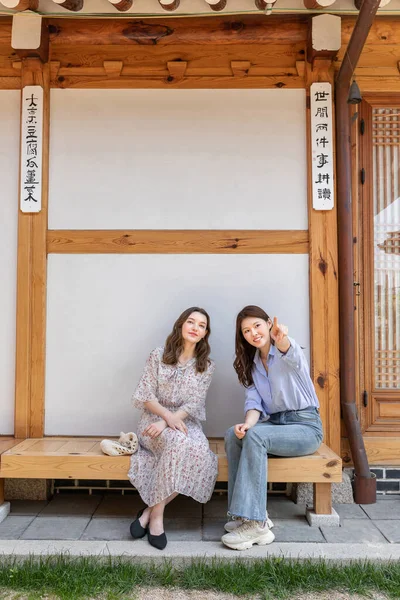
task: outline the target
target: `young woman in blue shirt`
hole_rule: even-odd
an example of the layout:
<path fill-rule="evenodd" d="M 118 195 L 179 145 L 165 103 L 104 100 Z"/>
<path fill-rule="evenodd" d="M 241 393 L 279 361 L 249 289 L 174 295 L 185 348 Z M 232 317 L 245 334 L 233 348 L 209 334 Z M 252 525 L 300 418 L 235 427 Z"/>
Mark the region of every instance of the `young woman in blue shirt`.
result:
<path fill-rule="evenodd" d="M 266 507 L 267 485 L 267 454 L 284 457 L 302 456 L 314 453 L 322 443 L 323 433 L 318 408 L 319 404 L 309 372 L 309 368 L 301 347 L 288 334 L 288 327 L 278 323 L 276 316 L 272 321 L 263 309 L 257 306 L 247 306 L 237 315 L 236 328 L 236 354 L 234 366 L 240 382 L 245 388 L 245 420 L 229 429 L 226 434 L 225 443 L 229 467 L 228 490 L 228 513 L 232 519 L 225 526 L 226 532 L 221 541 L 230 548 L 240 550 L 248 549 L 255 544 L 263 545 L 271 543 L 275 537 L 271 530 L 273 524 L 268 518 Z"/>

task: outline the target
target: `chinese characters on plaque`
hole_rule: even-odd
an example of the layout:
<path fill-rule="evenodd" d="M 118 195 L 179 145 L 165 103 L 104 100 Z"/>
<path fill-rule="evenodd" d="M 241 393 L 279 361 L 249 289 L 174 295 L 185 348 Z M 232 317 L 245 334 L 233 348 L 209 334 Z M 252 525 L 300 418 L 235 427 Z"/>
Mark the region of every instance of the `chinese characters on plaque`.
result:
<path fill-rule="evenodd" d="M 317 210 L 329 210 L 333 208 L 334 204 L 333 158 L 332 115 L 332 89 L 330 83 L 313 83 L 310 88 L 311 129 L 312 151 L 312 172 L 313 208 Z"/>
<path fill-rule="evenodd" d="M 41 208 L 42 166 L 42 139 L 43 117 L 43 88 L 40 86 L 25 86 L 22 91 L 21 136 L 21 176 L 20 199 L 20 208 L 23 213 L 33 213 L 40 212 Z"/>

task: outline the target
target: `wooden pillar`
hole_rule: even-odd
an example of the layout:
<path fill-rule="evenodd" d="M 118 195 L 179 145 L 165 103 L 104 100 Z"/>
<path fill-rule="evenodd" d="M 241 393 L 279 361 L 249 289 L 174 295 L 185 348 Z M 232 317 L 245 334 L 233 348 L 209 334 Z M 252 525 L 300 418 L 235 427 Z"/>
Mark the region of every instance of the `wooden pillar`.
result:
<path fill-rule="evenodd" d="M 312 206 L 312 176 L 311 167 L 312 157 L 311 140 L 310 85 L 315 82 L 331 82 L 333 91 L 333 68 L 331 59 L 315 57 L 312 64 L 306 62 L 307 117 L 308 194 L 309 231 L 310 249 L 310 294 L 311 338 L 311 369 L 312 377 L 320 403 L 321 417 L 324 425 L 325 443 L 340 456 L 340 398 L 339 375 L 338 286 L 337 263 L 337 223 L 336 206 L 331 210 L 324 211 L 314 210 Z"/>
<path fill-rule="evenodd" d="M 23 58 L 21 70 L 21 95 L 26 85 L 40 85 L 44 89 L 42 182 L 42 210 L 35 214 L 22 213 L 19 209 L 18 224 L 17 302 L 16 331 L 16 385 L 15 408 L 15 436 L 19 438 L 32 437 L 42 437 L 44 429 L 44 389 L 45 343 L 46 293 L 46 266 L 47 262 L 46 251 L 48 181 L 49 127 L 49 63 L 43 64 L 40 58 Z"/>

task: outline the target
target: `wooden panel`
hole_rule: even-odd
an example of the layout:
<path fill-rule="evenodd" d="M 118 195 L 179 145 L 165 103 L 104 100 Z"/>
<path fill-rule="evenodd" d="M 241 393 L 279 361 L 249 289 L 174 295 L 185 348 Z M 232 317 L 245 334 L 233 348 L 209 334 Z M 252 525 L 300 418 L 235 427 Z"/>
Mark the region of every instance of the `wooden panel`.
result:
<path fill-rule="evenodd" d="M 311 364 L 311 374 L 320 403 L 322 420 L 324 425 L 325 441 L 335 452 L 340 453 L 340 402 L 339 369 L 338 292 L 337 261 L 337 219 L 336 206 L 331 211 L 317 211 L 312 208 L 312 155 L 310 129 L 310 108 L 307 109 L 307 134 L 308 180 L 309 231 L 310 241 L 310 284 L 311 342 L 312 357 Z M 316 59 L 313 70 L 307 65 L 308 106 L 309 108 L 309 86 L 316 81 L 327 81 L 333 83 L 333 69 L 330 61 Z"/>
<path fill-rule="evenodd" d="M 370 466 L 375 465 L 391 465 L 395 466 L 400 465 L 400 437 L 394 432 L 383 437 L 381 432 L 374 436 L 370 434 L 364 436 L 364 440 L 367 456 Z M 353 466 L 349 445 L 347 439 L 342 438 L 342 443 L 341 454 L 344 467 Z"/>
<path fill-rule="evenodd" d="M 395 400 L 391 402 L 381 399 L 376 399 L 378 406 L 379 413 L 379 417 L 386 419 L 397 419 L 400 426 L 400 400 Z"/>
<path fill-rule="evenodd" d="M 31 444 L 28 449 L 26 442 L 18 445 L 2 455 L 0 477 L 19 478 L 102 479 L 119 480 L 127 479 L 130 456 L 112 457 L 102 454 L 98 445 L 99 440 L 92 438 L 68 438 L 64 439 L 50 438 L 45 438 L 41 440 L 30 440 Z M 323 483 L 342 481 L 341 459 L 326 446 L 322 445 L 320 449 L 312 455 L 304 457 L 286 458 L 270 458 L 269 463 L 269 469 L 268 480 L 272 482 L 319 482 Z M 228 470 L 226 455 L 222 452 L 218 452 L 219 470 L 218 481 L 227 481 Z M 210 443 L 217 445 L 217 449 L 221 450 L 223 446 L 223 440 L 214 440 Z M 91 446 L 88 451 L 82 450 L 86 445 Z M 55 449 L 53 444 L 62 443 Z M 78 452 L 71 452 L 72 448 Z M 80 448 L 82 453 L 78 454 Z"/>
<path fill-rule="evenodd" d="M 48 175 L 49 109 L 49 66 L 41 64 L 38 59 L 25 59 L 23 63 L 21 74 L 21 85 L 41 85 L 44 89 L 43 142 L 42 199 L 42 211 L 36 214 L 25 214 L 19 211 L 18 224 L 17 306 L 16 361 L 15 433 L 17 437 L 39 436 L 43 434 L 44 396 L 45 324 L 46 296 L 46 240 L 47 218 Z"/>
<path fill-rule="evenodd" d="M 270 253 L 308 253 L 308 232 L 303 230 L 270 231 L 264 230 L 231 231 L 203 230 L 138 230 L 134 231 L 76 230 L 49 230 L 47 237 L 47 253 L 84 254 L 104 253 L 139 253 L 167 254 L 196 253 L 226 253 L 247 254 Z"/>

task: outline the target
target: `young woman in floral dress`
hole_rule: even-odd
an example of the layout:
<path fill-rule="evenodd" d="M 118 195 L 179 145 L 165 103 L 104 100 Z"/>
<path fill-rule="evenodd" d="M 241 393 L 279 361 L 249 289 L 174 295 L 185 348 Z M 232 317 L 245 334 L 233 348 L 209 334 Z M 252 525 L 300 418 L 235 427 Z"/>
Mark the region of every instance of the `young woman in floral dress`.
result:
<path fill-rule="evenodd" d="M 152 351 L 147 361 L 144 372 L 133 396 L 133 405 L 143 411 L 138 426 L 139 451 L 132 456 L 129 478 L 138 491 L 146 507 L 139 512 L 136 519 L 131 525 L 131 533 L 134 538 L 144 537 L 147 533 L 149 543 L 159 549 L 164 549 L 167 543 L 163 521 L 165 506 L 179 494 L 189 496 L 198 502 L 205 503 L 210 499 L 217 475 L 217 457 L 210 451 L 208 441 L 202 430 L 201 421 L 205 420 L 205 399 L 215 367 L 209 356 L 210 319 L 204 308 L 192 307 L 184 311 L 176 321 L 164 347 L 159 347 Z"/>

